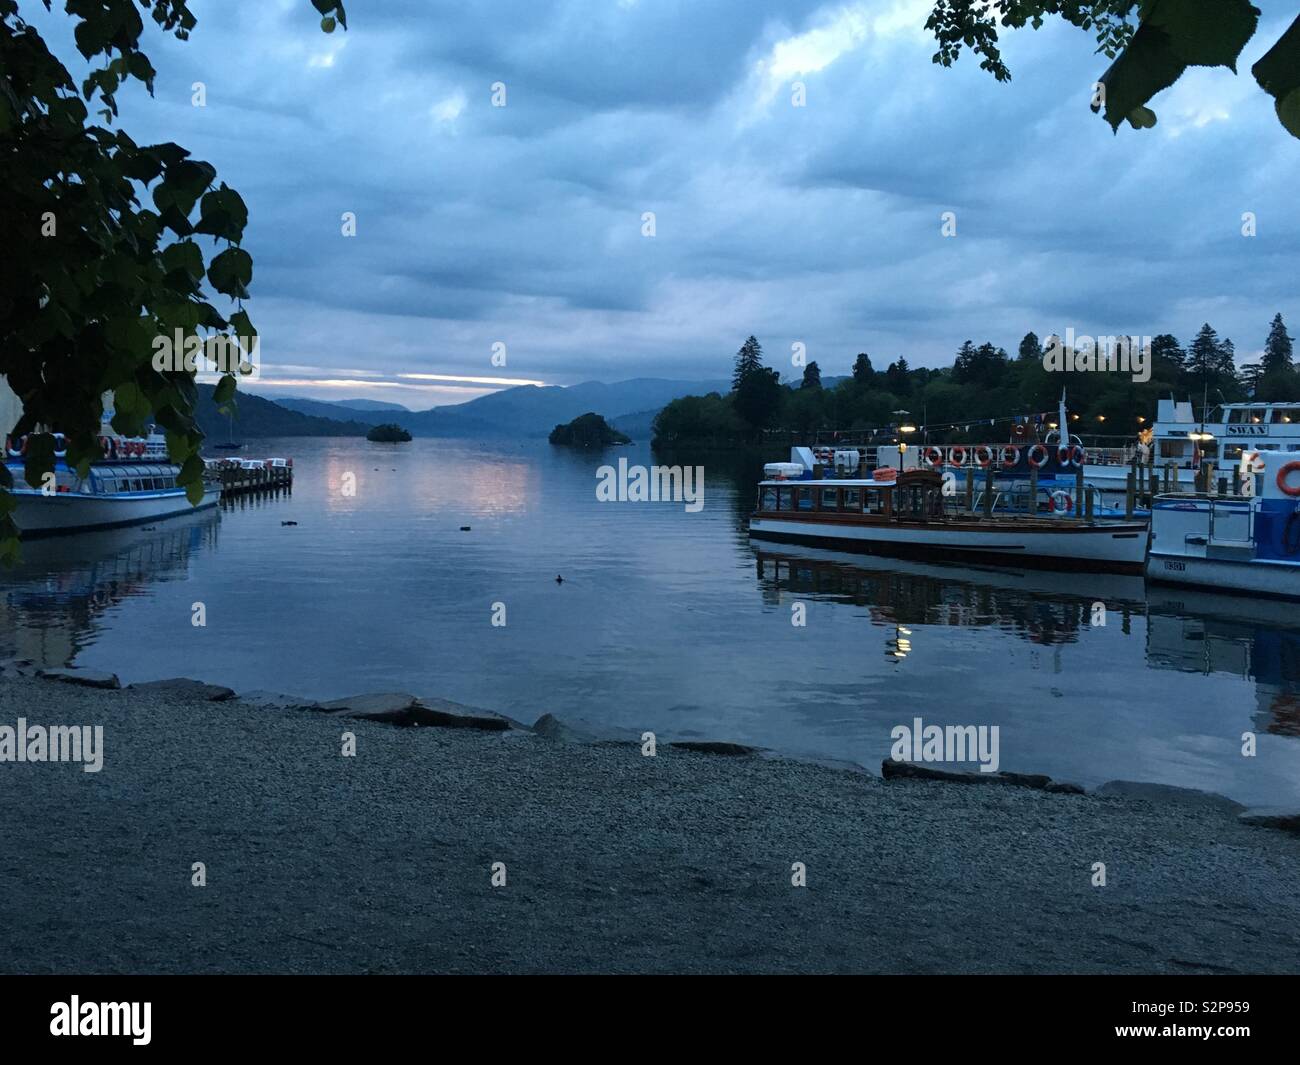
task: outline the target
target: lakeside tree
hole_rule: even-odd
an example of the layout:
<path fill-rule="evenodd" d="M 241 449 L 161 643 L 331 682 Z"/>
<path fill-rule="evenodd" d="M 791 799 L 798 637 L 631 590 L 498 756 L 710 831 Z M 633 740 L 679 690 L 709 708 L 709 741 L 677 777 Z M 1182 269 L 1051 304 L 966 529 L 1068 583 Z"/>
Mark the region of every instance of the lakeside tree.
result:
<path fill-rule="evenodd" d="M 1036 334 L 1031 331 L 1022 338 L 1018 347 L 1017 359 L 1020 361 L 1041 362 L 1043 355 L 1043 348 Z"/>
<path fill-rule="evenodd" d="M 110 129 L 118 113 L 117 92 L 132 79 L 152 94 L 156 71 L 141 45 L 145 11 L 160 30 L 185 41 L 197 23 L 185 0 L 69 0 L 66 6 L 78 52 L 96 67 L 78 84 L 32 25 L 20 16 L 16 0 L 0 0 L 0 227 L 6 247 L 0 259 L 0 371 L 23 404 L 24 413 L 12 433 L 28 436 L 25 477 L 33 485 L 54 468 L 54 431 L 66 436 L 68 462 L 84 476 L 102 452 L 98 442 L 103 392 L 115 393 L 113 429 L 128 436 L 140 435 L 151 417 L 165 432 L 169 452 L 192 501 L 201 497 L 203 464 L 197 453 L 203 437 L 195 418 L 195 374 L 182 360 L 154 367 L 155 338 L 223 336 L 246 351 L 257 334 L 241 302 L 248 296 L 254 263 L 241 244 L 249 214 L 238 192 L 218 180 L 215 168 L 173 143 L 139 145 L 123 130 Z M 12 561 L 18 550 L 10 475 L 0 463 L 0 556 Z M 312 0 L 326 33 L 347 25 L 343 4 L 328 0 Z M 218 402 L 232 402 L 236 377 L 228 371 L 218 385 Z M 211 292 L 226 299 L 234 309 L 217 310 Z M 209 235 L 219 248 L 205 254 L 200 237 Z M 152 208 L 140 201 L 151 185 Z"/>
<path fill-rule="evenodd" d="M 860 385 L 870 385 L 876 376 L 869 355 L 861 351 L 856 357 L 852 370 L 852 376 L 855 382 Z"/>
<path fill-rule="evenodd" d="M 966 355 L 966 378 L 959 381 L 956 366 L 912 369 L 901 356 L 867 386 L 856 376 L 819 389 L 777 385 L 775 371 L 769 371 L 764 400 L 742 417 L 737 406 L 738 395 L 681 398 L 670 403 L 656 420 L 655 445 L 719 447 L 750 446 L 761 428 L 773 428 L 803 435 L 819 430 L 882 430 L 897 419 L 892 412 L 904 408 L 925 413 L 934 443 L 982 443 L 1006 432 L 1008 415 L 1038 415 L 1041 423 L 1053 420 L 1063 387 L 1067 390 L 1071 432 L 1114 443 L 1131 440 L 1133 433 L 1150 424 L 1160 398 L 1173 394 L 1191 398 L 1198 408 L 1204 389 L 1211 403 L 1244 399 L 1249 368 L 1233 367 L 1233 346 L 1206 323 L 1198 334 L 1192 359 L 1171 333 L 1153 338 L 1150 380 L 1135 382 L 1129 374 L 1085 371 L 1050 372 L 1038 358 L 1011 358 L 993 342 L 964 343 L 956 355 Z M 1269 399 L 1300 401 L 1300 374 L 1292 374 Z M 1203 382 L 1202 363 L 1209 374 L 1208 386 Z"/>
<path fill-rule="evenodd" d="M 774 425 L 781 408 L 784 392 L 777 370 L 770 368 L 760 367 L 744 377 L 733 393 L 733 405 L 736 413 L 745 424 L 752 436 Z"/>
<path fill-rule="evenodd" d="M 801 389 L 821 389 L 822 385 L 820 369 L 816 361 L 812 361 L 805 366 L 802 378 Z"/>
<path fill-rule="evenodd" d="M 1167 375 L 1171 373 L 1177 375 L 1184 373 L 1187 368 L 1187 354 L 1180 345 L 1176 337 L 1169 334 L 1161 334 L 1152 338 L 1151 349 L 1151 356 L 1156 366 L 1164 368 Z"/>
<path fill-rule="evenodd" d="M 1095 36 L 1097 51 L 1113 61 L 1100 77 L 1090 105 L 1116 130 L 1126 120 L 1135 129 L 1154 127 L 1158 118 L 1147 105 L 1156 94 L 1174 84 L 1190 66 L 1225 67 L 1234 72 L 1242 50 L 1255 34 L 1261 12 L 1246 0 L 939 0 L 925 23 L 939 44 L 933 62 L 951 67 L 965 47 L 981 58 L 980 66 L 1002 82 L 1012 78 L 999 50 L 999 26 L 1005 29 L 1040 28 L 1053 15 Z M 1300 15 L 1250 70 L 1261 88 L 1273 97 L 1277 117 L 1288 132 L 1300 139 Z"/>
<path fill-rule="evenodd" d="M 1277 400 L 1286 399 L 1296 394 L 1297 384 L 1293 356 L 1293 340 L 1287 332 L 1283 317 L 1279 312 L 1274 317 L 1270 325 L 1261 360 L 1256 371 L 1253 392 L 1254 397 L 1261 400 Z"/>
<path fill-rule="evenodd" d="M 904 396 L 911 392 L 911 383 L 909 377 L 909 369 L 905 358 L 900 356 L 895 362 L 891 362 L 887 367 L 885 373 L 886 388 L 897 395 Z"/>
<path fill-rule="evenodd" d="M 1204 323 L 1189 348 L 1188 355 L 1188 371 L 1193 383 L 1198 384 L 1212 395 L 1216 392 L 1228 393 L 1240 386 L 1236 373 L 1235 358 L 1235 349 L 1230 340 L 1220 340 L 1217 333 L 1209 323 Z"/>
<path fill-rule="evenodd" d="M 1271 323 L 1262 358 L 1262 368 L 1265 374 L 1272 373 L 1289 373 L 1293 371 L 1293 339 L 1289 336 L 1281 313 L 1277 313 Z"/>
<path fill-rule="evenodd" d="M 751 334 L 738 350 L 735 360 L 732 379 L 732 391 L 736 393 L 747 377 L 763 369 L 763 358 L 761 346 L 755 337 Z"/>

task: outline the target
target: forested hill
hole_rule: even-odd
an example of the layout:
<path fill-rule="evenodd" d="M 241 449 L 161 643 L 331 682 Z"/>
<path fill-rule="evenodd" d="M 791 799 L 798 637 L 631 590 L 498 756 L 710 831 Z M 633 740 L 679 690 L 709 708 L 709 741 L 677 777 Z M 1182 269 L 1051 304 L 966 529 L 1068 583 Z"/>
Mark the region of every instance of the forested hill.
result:
<path fill-rule="evenodd" d="M 233 433 L 234 440 L 281 436 L 364 436 L 370 426 L 355 421 L 330 419 L 299 413 L 244 391 L 236 393 Z M 226 441 L 231 433 L 227 418 L 219 413 L 213 401 L 214 386 L 200 384 L 196 417 L 209 445 Z"/>

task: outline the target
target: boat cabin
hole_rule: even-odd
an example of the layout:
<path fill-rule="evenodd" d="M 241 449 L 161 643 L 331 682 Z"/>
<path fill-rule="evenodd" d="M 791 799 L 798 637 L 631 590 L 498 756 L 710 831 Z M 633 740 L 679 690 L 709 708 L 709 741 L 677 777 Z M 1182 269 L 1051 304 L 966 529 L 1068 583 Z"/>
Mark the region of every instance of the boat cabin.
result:
<path fill-rule="evenodd" d="M 943 477 L 935 470 L 906 470 L 891 481 L 888 477 L 837 481 L 802 480 L 793 482 L 765 481 L 760 485 L 758 512 L 778 515 L 815 514 L 822 518 L 866 516 L 884 521 L 921 521 L 938 520 L 944 517 Z"/>

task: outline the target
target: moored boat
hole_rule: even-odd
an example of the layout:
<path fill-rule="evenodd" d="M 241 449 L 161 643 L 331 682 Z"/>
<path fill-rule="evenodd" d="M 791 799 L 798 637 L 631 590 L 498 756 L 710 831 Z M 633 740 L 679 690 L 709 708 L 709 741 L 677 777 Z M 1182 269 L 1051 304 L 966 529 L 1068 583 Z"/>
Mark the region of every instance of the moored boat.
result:
<path fill-rule="evenodd" d="M 93 464 L 84 479 L 56 453 L 53 483 L 34 487 L 25 480 L 22 440 L 7 442 L 5 464 L 14 483 L 11 491 L 15 504 L 13 518 L 23 539 L 116 528 L 155 521 L 202 510 L 218 505 L 219 486 L 205 482 L 203 496 L 197 504 L 190 503 L 185 489 L 177 484 L 180 467 L 167 461 L 164 437 L 157 435 L 132 440 L 113 435 L 100 438 L 106 459 Z"/>
<path fill-rule="evenodd" d="M 869 478 L 821 479 L 792 479 L 777 472 L 759 484 L 757 508 L 750 520 L 750 536 L 779 542 L 807 544 L 835 549 L 941 560 L 1012 563 L 1018 566 L 1047 569 L 1142 573 L 1149 531 L 1143 521 L 1086 520 L 1049 514 L 992 512 L 992 499 L 982 510 L 965 506 L 944 477 L 935 470 L 916 469 L 900 472 L 878 468 Z"/>
<path fill-rule="evenodd" d="M 1146 574 L 1150 580 L 1254 595 L 1300 599 L 1300 457 L 1288 451 L 1245 452 L 1237 473 L 1246 475 L 1244 494 L 1230 496 L 1208 493 L 1157 496 L 1152 511 L 1152 539 Z"/>

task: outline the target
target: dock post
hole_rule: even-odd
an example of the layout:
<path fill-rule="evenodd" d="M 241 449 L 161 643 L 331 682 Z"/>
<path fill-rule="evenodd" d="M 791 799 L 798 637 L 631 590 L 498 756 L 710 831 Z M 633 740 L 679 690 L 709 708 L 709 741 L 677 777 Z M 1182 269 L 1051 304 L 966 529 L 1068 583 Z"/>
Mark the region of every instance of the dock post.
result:
<path fill-rule="evenodd" d="M 1084 468 L 1081 462 L 1077 467 L 1076 471 L 1075 490 L 1075 513 L 1078 514 L 1086 493 L 1084 475 Z"/>
<path fill-rule="evenodd" d="M 1087 492 L 1084 498 L 1083 508 L 1085 520 L 1090 523 L 1094 521 L 1094 500 L 1092 492 Z M 1076 503 L 1076 514 L 1080 506 Z"/>
<path fill-rule="evenodd" d="M 1036 516 L 1037 510 L 1038 470 L 1030 464 L 1030 484 L 1029 499 L 1027 509 L 1028 514 Z"/>
<path fill-rule="evenodd" d="M 1132 519 L 1135 507 L 1136 481 L 1136 473 L 1131 469 L 1126 476 L 1126 487 L 1125 514 L 1126 518 Z"/>
<path fill-rule="evenodd" d="M 994 493 L 994 471 L 992 461 L 986 468 L 986 474 L 984 495 L 983 502 L 983 513 L 986 518 L 991 518 L 993 513 Z"/>
<path fill-rule="evenodd" d="M 974 506 L 975 472 L 974 467 L 967 467 L 966 472 L 965 501 L 965 508 L 968 513 L 973 512 Z"/>

